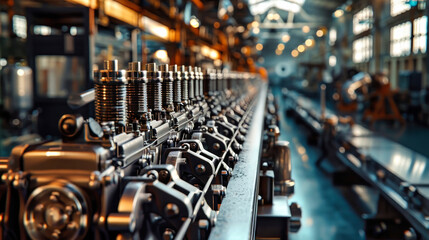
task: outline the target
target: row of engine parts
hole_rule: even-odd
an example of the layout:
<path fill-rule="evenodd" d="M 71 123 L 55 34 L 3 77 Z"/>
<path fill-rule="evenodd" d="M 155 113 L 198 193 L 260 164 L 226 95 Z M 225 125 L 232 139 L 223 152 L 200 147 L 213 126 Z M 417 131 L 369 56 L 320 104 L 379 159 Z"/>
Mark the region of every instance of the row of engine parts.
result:
<path fill-rule="evenodd" d="M 131 62 L 128 70 L 118 70 L 118 61 L 105 61 L 104 69 L 94 72 L 95 90 L 85 92 L 70 102 L 76 105 L 82 105 L 95 100 L 95 118 L 84 119 L 81 115 L 66 114 L 60 119 L 58 127 L 63 136 L 62 140 L 15 147 L 10 157 L 1 161 L 2 180 L 0 196 L 0 228 L 3 239 L 225 239 L 243 239 L 239 234 L 252 238 L 257 234 L 255 226 L 241 228 L 236 235 L 223 236 L 224 229 L 244 223 L 233 220 L 243 215 L 222 209 L 241 201 L 237 208 L 250 215 L 249 224 L 256 224 L 258 201 L 267 205 L 273 204 L 274 188 L 282 189 L 276 194 L 289 193 L 294 184 L 290 177 L 290 163 L 289 152 L 286 145 L 276 144 L 279 129 L 271 125 L 276 110 L 270 107 L 267 127 L 264 132 L 264 117 L 266 110 L 267 86 L 257 75 L 246 73 L 226 73 L 209 70 L 203 71 L 197 67 L 183 67 L 149 64 L 143 67 L 140 62 Z M 283 212 L 284 220 L 276 231 L 286 240 L 291 212 Z M 254 189 L 238 196 L 231 189 L 248 189 Z M 259 188 L 259 174 L 264 177 L 264 188 Z M 262 173 L 268 171 L 279 173 L 276 177 Z M 281 203 L 289 209 L 287 198 Z M 279 149 L 283 153 L 278 156 L 273 152 Z M 265 214 L 262 223 L 271 217 Z M 295 230 L 299 219 L 294 219 Z M 263 141 L 263 134 L 268 137 Z"/>

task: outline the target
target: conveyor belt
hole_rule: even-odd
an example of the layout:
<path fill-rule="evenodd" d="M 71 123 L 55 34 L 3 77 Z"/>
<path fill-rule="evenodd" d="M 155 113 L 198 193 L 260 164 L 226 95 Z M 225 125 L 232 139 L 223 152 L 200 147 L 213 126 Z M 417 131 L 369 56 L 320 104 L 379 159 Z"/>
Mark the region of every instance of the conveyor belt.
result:
<path fill-rule="evenodd" d="M 381 136 L 358 124 L 354 124 L 352 127 L 346 126 L 338 126 L 336 135 L 329 140 L 333 143 L 332 148 L 328 151 L 335 151 L 338 159 L 373 186 L 380 191 L 381 195 L 406 218 L 425 239 L 429 238 L 429 159 L 426 157 L 402 145 Z M 321 111 L 318 103 L 295 92 L 289 91 L 286 96 L 290 110 L 294 111 L 297 116 L 315 133 L 321 134 L 323 130 L 322 123 L 320 117 Z M 326 116 L 335 115 L 332 111 L 326 110 Z"/>

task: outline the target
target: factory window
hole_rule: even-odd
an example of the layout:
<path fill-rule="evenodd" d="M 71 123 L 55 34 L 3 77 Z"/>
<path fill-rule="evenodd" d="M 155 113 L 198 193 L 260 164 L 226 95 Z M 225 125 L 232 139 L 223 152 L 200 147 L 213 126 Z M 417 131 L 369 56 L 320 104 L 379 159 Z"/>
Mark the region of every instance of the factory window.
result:
<path fill-rule="evenodd" d="M 13 27 L 13 31 L 16 35 L 17 36 L 21 38 L 26 38 L 27 36 L 27 24 L 26 19 L 24 16 L 14 15 L 12 19 Z"/>
<path fill-rule="evenodd" d="M 361 63 L 370 60 L 373 55 L 373 37 L 371 36 L 367 36 L 358 39 L 353 42 L 353 62 L 357 63 Z"/>
<path fill-rule="evenodd" d="M 402 13 L 407 11 L 411 8 L 410 4 L 408 4 L 406 0 L 391 0 L 391 8 L 390 12 L 392 17 L 396 16 Z"/>
<path fill-rule="evenodd" d="M 353 17 L 353 33 L 356 35 L 368 30 L 372 28 L 373 15 L 373 11 L 372 7 L 369 6 L 365 8 L 356 13 Z"/>
<path fill-rule="evenodd" d="M 427 16 L 423 16 L 414 20 L 413 37 L 413 52 L 416 54 L 420 52 L 420 53 L 424 53 L 426 52 L 427 36 Z"/>
<path fill-rule="evenodd" d="M 406 56 L 410 54 L 411 52 L 411 22 L 406 22 L 395 26 L 391 28 L 390 33 L 390 55 L 393 57 Z"/>

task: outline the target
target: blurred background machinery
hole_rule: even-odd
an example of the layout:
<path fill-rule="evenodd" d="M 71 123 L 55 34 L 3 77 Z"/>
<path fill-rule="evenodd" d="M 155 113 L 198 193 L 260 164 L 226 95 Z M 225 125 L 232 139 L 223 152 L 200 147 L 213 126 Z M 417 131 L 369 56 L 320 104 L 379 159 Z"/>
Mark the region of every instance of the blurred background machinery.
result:
<path fill-rule="evenodd" d="M 5 195 L 24 201 L 52 201 L 35 193 L 58 189 L 60 195 L 80 191 L 83 198 L 77 196 L 73 201 L 85 201 L 87 218 L 102 219 L 97 223 L 87 220 L 85 229 L 70 227 L 84 236 L 95 228 L 98 233 L 127 238 L 131 236 L 182 237 L 186 231 L 186 238 L 235 238 L 342 239 L 429 239 L 427 209 L 429 110 L 427 45 L 428 13 L 427 0 L 167 0 L 66 0 L 62 1 L 0 0 L 0 156 L 6 180 L 15 185 L 13 178 L 40 179 L 38 165 L 48 168 L 35 154 L 64 154 L 71 165 L 52 165 L 52 169 L 68 168 L 71 175 L 88 166 L 71 156 L 76 154 L 92 163 L 95 158 L 102 162 L 83 174 L 95 173 L 93 181 L 113 177 L 122 181 L 87 188 L 74 181 L 72 188 L 62 181 L 34 183 L 24 186 L 20 196 L 7 192 L 7 183 L 0 186 Z M 173 221 L 146 194 L 147 186 L 158 181 L 154 189 L 170 188 L 167 195 L 186 194 L 190 200 L 191 220 Z M 151 217 L 134 221 L 127 228 L 117 222 L 125 216 L 120 200 L 126 192 L 144 192 L 140 210 Z M 213 179 L 203 178 L 186 159 L 198 159 L 202 156 L 211 160 L 216 169 Z M 9 230 L 35 239 L 41 228 L 21 219 L 10 219 L 21 227 L 2 225 Z M 112 204 L 94 214 L 92 192 L 107 189 Z M 50 220 L 48 232 L 52 238 L 65 236 L 53 230 L 66 227 L 60 218 L 49 219 L 30 211 L 38 219 Z M 258 164 L 232 164 L 230 158 L 219 153 L 232 149 L 239 159 L 257 159 Z M 168 162 L 179 175 L 179 180 L 168 183 L 161 178 L 170 169 L 158 167 Z M 251 134 L 253 128 L 244 115 L 263 125 L 256 135 Z M 248 172 L 253 179 L 237 180 L 226 173 L 230 170 L 240 176 Z M 10 169 L 9 155 L 20 159 L 18 166 Z M 210 212 L 217 214 L 216 228 L 208 216 Z M 16 146 L 29 146 L 28 152 L 17 152 Z M 153 171 L 145 172 L 146 163 L 152 163 Z M 198 202 L 203 196 L 209 211 Z M 302 221 L 302 228 L 297 234 L 288 234 L 299 228 Z M 5 199 L 0 212 L 7 212 Z M 45 209 L 54 216 L 58 209 Z M 83 204 L 74 207 L 85 213 Z M 290 202 L 298 202 L 304 210 L 301 216 L 299 205 Z M 168 213 L 175 212 L 175 207 L 170 205 Z M 262 101 L 265 110 L 257 110 Z M 67 220 L 78 219 L 72 213 Z M 90 152 L 100 154 L 90 159 Z"/>

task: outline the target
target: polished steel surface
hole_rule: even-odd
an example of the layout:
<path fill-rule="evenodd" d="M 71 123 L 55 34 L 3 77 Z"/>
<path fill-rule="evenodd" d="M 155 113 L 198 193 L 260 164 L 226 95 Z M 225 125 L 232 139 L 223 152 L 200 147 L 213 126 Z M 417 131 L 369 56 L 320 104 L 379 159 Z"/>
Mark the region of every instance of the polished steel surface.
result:
<path fill-rule="evenodd" d="M 243 146 L 243 150 L 235 167 L 237 170 L 230 179 L 228 187 L 229 195 L 222 203 L 216 225 L 210 236 L 209 240 L 220 239 L 254 239 L 257 204 L 257 199 L 258 195 L 257 191 L 259 187 L 259 171 L 262 137 L 261 133 L 263 129 L 263 123 L 264 115 L 261 113 L 264 111 L 267 85 L 263 84 L 259 92 L 258 101 L 251 125 L 250 131 L 248 132 L 247 139 Z"/>
<path fill-rule="evenodd" d="M 272 89 L 279 103 L 280 119 L 280 129 L 282 133 L 279 140 L 290 141 L 291 158 L 293 169 L 292 178 L 296 181 L 295 192 L 293 196 L 289 199 L 289 202 L 298 202 L 304 210 L 302 217 L 302 226 L 299 232 L 295 234 L 290 234 L 289 240 L 345 240 L 360 240 L 364 239 L 363 221 L 346 200 L 339 190 L 334 186 L 326 174 L 322 172 L 314 164 L 320 153 L 320 151 L 317 147 L 309 145 L 306 140 L 307 137 L 305 129 L 291 118 L 285 115 L 286 107 L 286 103 L 281 96 L 280 90 Z"/>
<path fill-rule="evenodd" d="M 429 159 L 426 157 L 399 144 L 380 136 L 374 135 L 363 136 L 365 137 L 353 136 L 349 136 L 348 139 L 354 146 L 358 148 L 360 153 L 370 157 L 403 180 L 413 184 L 429 184 Z"/>

